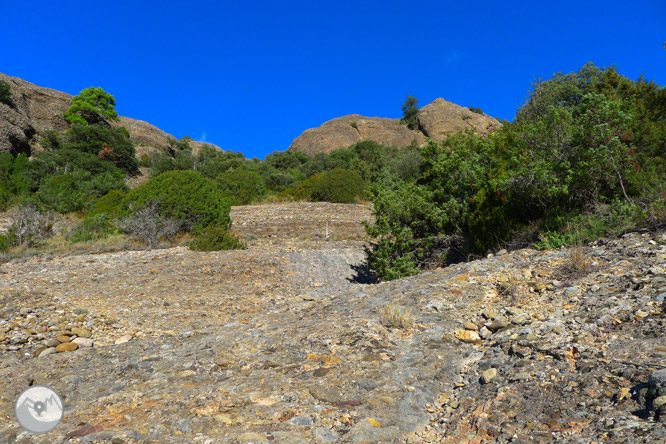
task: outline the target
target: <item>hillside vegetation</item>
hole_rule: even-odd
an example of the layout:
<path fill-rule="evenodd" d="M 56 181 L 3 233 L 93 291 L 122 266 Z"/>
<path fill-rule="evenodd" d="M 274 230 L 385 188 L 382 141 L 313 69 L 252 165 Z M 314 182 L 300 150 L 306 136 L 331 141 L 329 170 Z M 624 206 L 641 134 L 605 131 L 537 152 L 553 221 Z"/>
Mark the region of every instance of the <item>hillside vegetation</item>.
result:
<path fill-rule="evenodd" d="M 666 89 L 642 78 L 633 81 L 619 74 L 615 68 L 603 69 L 588 64 L 575 73 L 555 75 L 552 79 L 537 83 L 525 104 L 518 110 L 515 120 L 488 137 L 467 133 L 451 136 L 441 143 L 432 142 L 420 151 L 423 161 L 415 180 L 399 180 L 387 175 L 371 190 L 377 223 L 369 227 L 369 234 L 379 237 L 370 254 L 370 264 L 385 280 L 414 274 L 421 269 L 467 259 L 494 249 L 532 244 L 544 248 L 576 244 L 604 236 L 614 236 L 643 226 L 662 223 L 666 216 Z"/>
<path fill-rule="evenodd" d="M 488 136 L 470 131 L 450 135 L 440 142 L 430 141 L 423 147 L 390 148 L 369 140 L 325 154 L 311 156 L 296 151 L 274 152 L 262 160 L 208 146 L 194 150 L 192 138 L 171 139 L 166 150 L 138 156 L 125 128 L 109 125 L 116 118 L 114 97 L 99 88 L 88 88 L 72 99 L 72 107 L 65 113 L 71 124 L 65 132 L 50 131 L 40 144 L 47 149 L 31 155 L 0 154 L 0 207 L 50 220 L 49 211 L 72 216 L 79 224 L 63 235 L 68 243 L 87 242 L 119 234 L 132 234 L 150 246 L 201 237 L 192 244 L 204 249 L 237 247 L 242 245 L 228 236 L 230 206 L 260 202 L 301 200 L 346 203 L 373 201 L 375 221 L 366 228 L 375 241 L 369 248 L 369 264 L 384 280 L 415 274 L 420 270 L 482 255 L 493 250 L 531 245 L 544 248 L 575 244 L 662 222 L 666 214 L 665 192 L 666 93 L 662 87 L 642 78 L 632 82 L 614 68 L 602 69 L 588 64 L 575 73 L 559 74 L 537 84 L 515 118 Z M 42 230 L 20 228 L 14 215 L 14 227 L 0 241 L 0 249 L 16 251 L 26 247 L 38 247 L 51 232 L 46 221 Z M 139 166 L 151 178 L 133 191 L 128 189 L 126 180 L 139 174 Z M 404 125 L 420 116 L 415 100 L 413 106 L 405 106 Z M 12 103 L 11 90 L 4 88 L 3 100 Z M 202 209 L 202 203 L 210 201 L 213 208 Z M 200 184 L 191 189 L 182 185 L 190 182 Z M 141 209 L 150 205 L 154 214 Z"/>

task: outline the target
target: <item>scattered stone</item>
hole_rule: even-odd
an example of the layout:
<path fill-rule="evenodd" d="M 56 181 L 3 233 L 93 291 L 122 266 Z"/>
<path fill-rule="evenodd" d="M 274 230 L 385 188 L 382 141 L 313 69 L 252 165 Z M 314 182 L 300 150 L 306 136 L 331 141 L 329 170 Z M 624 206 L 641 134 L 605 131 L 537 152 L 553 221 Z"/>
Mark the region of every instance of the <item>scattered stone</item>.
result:
<path fill-rule="evenodd" d="M 499 317 L 494 320 L 488 325 L 487 324 L 487 328 L 493 332 L 495 332 L 503 328 L 507 327 L 510 323 L 506 318 L 502 317 Z"/>
<path fill-rule="evenodd" d="M 466 343 L 470 343 L 474 344 L 482 342 L 482 339 L 476 331 L 466 330 L 457 330 L 454 332 L 454 336 L 461 341 Z"/>
<path fill-rule="evenodd" d="M 90 330 L 83 328 L 74 327 L 71 330 L 74 335 L 84 338 L 90 338 L 92 335 Z"/>
<path fill-rule="evenodd" d="M 660 396 L 654 399 L 653 402 L 653 407 L 657 410 L 665 410 L 666 408 L 666 395 L 662 396 Z"/>
<path fill-rule="evenodd" d="M 479 331 L 479 336 L 483 339 L 487 339 L 492 333 L 486 326 L 483 326 Z"/>
<path fill-rule="evenodd" d="M 466 322 L 463 328 L 466 330 L 474 331 L 478 331 L 479 330 L 478 325 L 472 322 Z"/>
<path fill-rule="evenodd" d="M 580 288 L 576 287 L 567 287 L 564 291 L 564 296 L 566 297 L 577 296 L 582 294 L 582 292 Z"/>
<path fill-rule="evenodd" d="M 93 347 L 93 340 L 89 338 L 81 337 L 76 337 L 72 342 L 83 348 L 88 348 Z"/>
<path fill-rule="evenodd" d="M 78 349 L 78 345 L 76 343 L 68 342 L 66 343 L 62 343 L 55 348 L 55 351 L 59 353 L 64 352 L 73 351 Z"/>
<path fill-rule="evenodd" d="M 512 323 L 516 325 L 524 325 L 532 322 L 532 319 L 530 315 L 526 313 L 519 313 L 512 317 L 511 322 Z"/>
<path fill-rule="evenodd" d="M 116 339 L 115 344 L 117 345 L 126 343 L 132 340 L 134 336 L 127 334 Z"/>
<path fill-rule="evenodd" d="M 53 338 L 52 339 L 48 339 L 45 343 L 46 346 L 49 347 L 54 347 L 58 346 L 61 342 L 57 339 Z"/>
<path fill-rule="evenodd" d="M 56 347 L 49 347 L 41 352 L 38 356 L 41 357 L 43 357 L 56 353 Z"/>
<path fill-rule="evenodd" d="M 484 371 L 481 376 L 480 380 L 482 384 L 487 384 L 489 383 L 497 377 L 498 373 L 496 368 L 491 368 L 489 369 Z"/>
<path fill-rule="evenodd" d="M 301 426 L 306 426 L 308 427 L 313 425 L 313 422 L 311 418 L 306 416 L 298 416 L 293 418 L 289 421 L 294 425 Z"/>
<path fill-rule="evenodd" d="M 58 343 L 67 343 L 71 341 L 71 337 L 67 335 L 60 335 L 55 338 L 60 342 Z"/>

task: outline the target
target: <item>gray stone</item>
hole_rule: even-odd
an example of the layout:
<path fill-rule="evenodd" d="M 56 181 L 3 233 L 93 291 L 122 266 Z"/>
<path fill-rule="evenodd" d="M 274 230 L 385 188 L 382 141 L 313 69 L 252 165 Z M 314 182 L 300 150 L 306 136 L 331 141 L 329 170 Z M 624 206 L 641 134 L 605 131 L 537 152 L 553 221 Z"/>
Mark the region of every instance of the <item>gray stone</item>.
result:
<path fill-rule="evenodd" d="M 483 339 L 485 339 L 489 337 L 492 333 L 487 327 L 483 326 L 479 331 L 479 336 Z"/>
<path fill-rule="evenodd" d="M 316 428 L 314 431 L 314 442 L 335 442 L 339 440 L 340 436 L 335 431 L 324 428 Z"/>
<path fill-rule="evenodd" d="M 290 421 L 293 425 L 302 426 L 312 426 L 313 422 L 311 418 L 307 416 L 299 416 L 291 419 Z"/>
<path fill-rule="evenodd" d="M 576 287 L 567 287 L 564 291 L 564 295 L 567 297 L 580 295 L 582 292 L 580 288 Z"/>
<path fill-rule="evenodd" d="M 494 332 L 503 328 L 507 327 L 510 323 L 507 319 L 503 317 L 499 317 L 493 321 L 487 326 L 489 330 L 493 331 Z"/>
<path fill-rule="evenodd" d="M 45 357 L 52 354 L 56 353 L 56 347 L 49 347 L 41 352 L 39 355 L 39 357 Z"/>
<path fill-rule="evenodd" d="M 650 374 L 649 381 L 650 392 L 651 396 L 658 397 L 666 395 L 666 368 L 655 371 Z"/>

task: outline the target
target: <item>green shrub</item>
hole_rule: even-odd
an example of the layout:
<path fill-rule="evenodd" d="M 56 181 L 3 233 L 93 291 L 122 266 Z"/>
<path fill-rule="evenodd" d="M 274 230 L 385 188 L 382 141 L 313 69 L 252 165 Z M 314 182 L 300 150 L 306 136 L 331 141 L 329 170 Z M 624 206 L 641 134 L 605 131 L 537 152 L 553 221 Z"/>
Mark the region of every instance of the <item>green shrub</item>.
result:
<path fill-rule="evenodd" d="M 241 169 L 234 169 L 222 173 L 216 177 L 216 182 L 219 188 L 224 192 L 229 195 L 234 205 L 243 205 L 248 204 L 263 197 L 266 191 L 266 185 L 264 180 L 258 172 Z"/>
<path fill-rule="evenodd" d="M 356 171 L 340 169 L 335 169 L 322 174 L 320 178 L 314 182 L 311 197 L 313 201 L 322 201 L 338 203 L 352 203 L 364 196 L 364 192 L 365 184 L 361 176 Z"/>
<path fill-rule="evenodd" d="M 86 217 L 74 230 L 67 235 L 67 240 L 71 242 L 87 242 L 93 240 L 106 238 L 108 236 L 114 231 L 113 225 L 111 223 L 111 217 L 106 213 L 100 213 L 93 216 Z"/>
<path fill-rule="evenodd" d="M 139 163 L 137 159 L 134 144 L 130 139 L 126 128 L 115 128 L 103 123 L 86 125 L 74 124 L 67 132 L 63 146 L 68 149 L 78 150 L 84 152 L 97 156 L 99 159 L 110 162 L 129 175 L 136 175 L 139 171 Z"/>
<path fill-rule="evenodd" d="M 7 252 L 10 248 L 12 244 L 11 240 L 10 239 L 7 234 L 0 234 L 0 252 Z"/>
<path fill-rule="evenodd" d="M 7 104 L 11 104 L 11 95 L 12 95 L 9 83 L 3 80 L 0 80 L 0 102 L 6 103 Z"/>
<path fill-rule="evenodd" d="M 312 193 L 315 187 L 315 184 L 320 181 L 324 174 L 325 173 L 321 173 L 316 175 L 312 176 L 305 180 L 283 191 L 280 196 L 284 197 L 289 196 L 295 200 L 312 200 Z"/>
<path fill-rule="evenodd" d="M 87 194 L 82 188 L 82 183 L 75 178 L 73 174 L 55 174 L 46 177 L 36 194 L 45 206 L 60 213 L 67 213 L 79 210 L 83 208 L 86 202 Z"/>
<path fill-rule="evenodd" d="M 230 222 L 229 214 L 230 208 L 230 201 L 218 188 L 215 182 L 194 171 L 169 171 L 151 179 L 139 187 L 129 192 L 123 200 L 122 209 L 119 214 L 120 218 L 130 214 L 130 204 L 136 209 L 146 205 L 150 201 L 159 202 L 160 214 L 165 217 L 173 218 L 183 223 L 186 230 L 199 229 L 212 224 L 227 226 Z"/>
<path fill-rule="evenodd" d="M 40 140 L 40 143 L 44 149 L 49 150 L 53 150 L 61 148 L 62 145 L 62 141 L 57 131 L 53 130 L 45 130 L 45 137 Z"/>
<path fill-rule="evenodd" d="M 190 245 L 191 250 L 204 251 L 211 251 L 235 249 L 244 249 L 245 247 L 243 243 L 226 228 L 226 226 L 216 224 L 210 225 L 198 231 L 195 238 Z"/>
<path fill-rule="evenodd" d="M 127 194 L 122 189 L 117 189 L 109 192 L 103 196 L 97 199 L 94 206 L 88 215 L 88 217 L 93 217 L 100 214 L 106 214 L 111 218 L 115 218 L 122 210 L 123 201 Z"/>

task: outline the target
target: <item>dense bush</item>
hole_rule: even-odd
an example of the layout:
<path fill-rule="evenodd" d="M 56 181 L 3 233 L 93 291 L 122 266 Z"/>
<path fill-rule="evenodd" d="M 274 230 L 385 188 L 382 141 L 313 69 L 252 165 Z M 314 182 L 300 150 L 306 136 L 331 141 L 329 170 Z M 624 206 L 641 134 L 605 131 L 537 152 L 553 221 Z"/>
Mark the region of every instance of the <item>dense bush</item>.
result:
<path fill-rule="evenodd" d="M 159 202 L 160 215 L 166 217 L 173 218 L 183 224 L 184 229 L 189 230 L 202 228 L 211 224 L 218 224 L 224 226 L 228 226 L 230 222 L 229 216 L 230 204 L 229 200 L 222 192 L 213 181 L 194 171 L 169 171 L 151 179 L 139 187 L 129 192 L 123 200 L 120 216 L 127 216 L 130 212 L 130 204 L 135 209 L 145 206 L 149 201 Z"/>
<path fill-rule="evenodd" d="M 94 207 L 92 208 L 87 217 L 93 217 L 101 214 L 105 214 L 112 218 L 114 218 L 118 216 L 122 210 L 122 205 L 127 193 L 120 189 L 117 189 L 109 192 L 103 196 L 96 200 Z"/>
<path fill-rule="evenodd" d="M 101 159 L 106 161 L 111 162 L 128 175 L 136 175 L 139 171 L 139 163 L 136 158 L 136 154 L 133 142 L 130 140 L 128 132 L 125 128 L 117 128 L 111 127 L 104 123 L 87 125 L 74 124 L 66 134 L 63 148 L 76 150 L 95 155 Z"/>
<path fill-rule="evenodd" d="M 198 231 L 195 238 L 190 245 L 191 250 L 204 251 L 213 251 L 235 249 L 245 249 L 244 245 L 234 234 L 230 232 L 226 226 L 214 224 L 206 227 Z"/>
<path fill-rule="evenodd" d="M 431 143 L 421 150 L 422 158 L 416 182 L 400 181 L 393 176 L 380 180 L 372 190 L 376 221 L 367 231 L 378 239 L 369 253 L 369 264 L 386 280 L 414 273 L 421 269 L 463 259 L 503 246 L 535 241 L 541 248 L 587 241 L 600 236 L 617 235 L 640 226 L 665 221 L 666 155 L 663 148 L 666 137 L 666 94 L 665 89 L 642 79 L 634 82 L 621 76 L 613 69 L 603 70 L 587 64 L 577 73 L 555 75 L 553 79 L 539 83 L 512 123 L 507 123 L 495 135 L 485 138 L 469 134 L 451 136 L 440 144 Z"/>
<path fill-rule="evenodd" d="M 11 91 L 9 83 L 3 80 L 0 80 L 0 102 L 6 103 L 7 104 L 11 104 Z"/>
<path fill-rule="evenodd" d="M 311 199 L 315 201 L 321 201 L 339 203 L 352 203 L 364 197 L 364 182 L 360 175 L 355 171 L 340 169 L 334 169 L 321 175 L 319 179 L 313 185 Z"/>
<path fill-rule="evenodd" d="M 69 242 L 86 242 L 99 239 L 102 239 L 113 233 L 114 229 L 110 216 L 106 213 L 102 213 L 87 217 L 70 232 L 66 237 Z"/>
<path fill-rule="evenodd" d="M 248 204 L 263 197 L 266 191 L 266 185 L 264 180 L 258 172 L 241 169 L 228 170 L 216 177 L 216 182 L 220 190 L 227 194 L 234 205 L 243 205 Z"/>

